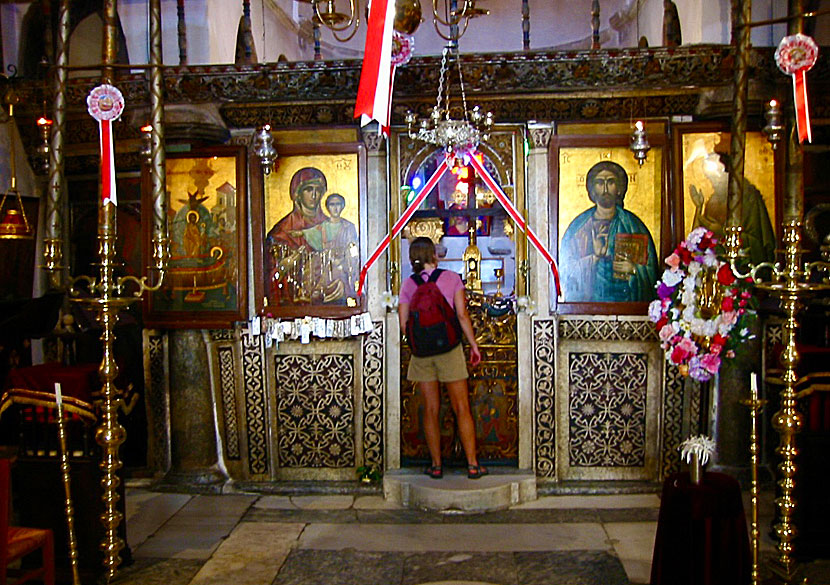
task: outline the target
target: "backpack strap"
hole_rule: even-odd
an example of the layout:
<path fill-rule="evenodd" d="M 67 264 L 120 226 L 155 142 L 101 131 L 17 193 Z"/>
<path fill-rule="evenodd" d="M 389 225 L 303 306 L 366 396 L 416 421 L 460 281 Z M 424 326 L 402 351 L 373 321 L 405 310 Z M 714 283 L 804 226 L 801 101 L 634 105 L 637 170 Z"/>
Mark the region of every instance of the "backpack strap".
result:
<path fill-rule="evenodd" d="M 444 270 L 439 268 L 435 268 L 431 274 L 427 282 L 437 282 L 437 280 L 440 276 L 443 271 L 444 273 Z"/>
<path fill-rule="evenodd" d="M 428 282 L 437 282 L 437 280 L 440 275 L 444 270 L 439 268 L 435 268 L 426 282 L 420 276 L 421 273 L 413 274 L 409 277 L 419 286 Z"/>

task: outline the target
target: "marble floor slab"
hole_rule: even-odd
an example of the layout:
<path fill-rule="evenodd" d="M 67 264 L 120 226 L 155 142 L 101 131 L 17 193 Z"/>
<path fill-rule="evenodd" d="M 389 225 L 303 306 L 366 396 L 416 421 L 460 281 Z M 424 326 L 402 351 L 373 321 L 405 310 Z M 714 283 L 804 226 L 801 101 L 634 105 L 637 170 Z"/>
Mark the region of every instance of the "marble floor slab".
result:
<path fill-rule="evenodd" d="M 336 551 L 296 550 L 291 553 L 274 581 L 273 585 L 316 585 L 322 583 L 329 585 L 420 585 L 446 583 L 455 585 L 461 583 L 503 585 L 628 585 L 629 581 L 618 559 L 606 551 L 569 551 L 481 553 L 423 553 L 358 551 L 349 549 Z"/>
<path fill-rule="evenodd" d="M 303 549 L 332 550 L 352 549 L 363 551 L 403 551 L 424 552 L 439 551 L 443 552 L 458 551 L 493 552 L 525 551 L 604 550 L 609 548 L 607 537 L 600 524 L 478 524 L 390 525 L 364 524 L 313 524 L 308 526 L 301 537 L 298 546 Z"/>

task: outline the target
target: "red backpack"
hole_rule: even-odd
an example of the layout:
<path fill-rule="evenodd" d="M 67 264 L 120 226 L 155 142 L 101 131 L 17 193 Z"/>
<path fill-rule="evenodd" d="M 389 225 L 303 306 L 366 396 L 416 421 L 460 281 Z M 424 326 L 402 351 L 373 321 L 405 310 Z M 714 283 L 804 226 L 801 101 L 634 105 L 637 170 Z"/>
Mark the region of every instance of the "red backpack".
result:
<path fill-rule="evenodd" d="M 437 286 L 436 282 L 443 270 L 436 268 L 425 283 L 417 273 L 411 276 L 418 286 L 411 299 L 408 320 L 406 326 L 406 333 L 413 356 L 424 357 L 445 353 L 456 347 L 461 342 L 462 332 L 457 315 Z"/>

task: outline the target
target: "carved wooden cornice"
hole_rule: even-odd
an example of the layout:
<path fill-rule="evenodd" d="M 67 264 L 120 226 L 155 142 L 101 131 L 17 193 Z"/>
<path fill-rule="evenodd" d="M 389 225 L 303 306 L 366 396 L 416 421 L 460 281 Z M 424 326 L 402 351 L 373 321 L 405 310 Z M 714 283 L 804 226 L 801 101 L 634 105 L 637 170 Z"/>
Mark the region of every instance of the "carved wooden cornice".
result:
<path fill-rule="evenodd" d="M 600 120 L 627 119 L 634 112 L 646 112 L 648 116 L 700 115 L 701 95 L 732 86 L 733 80 L 734 47 L 726 45 L 703 45 L 672 48 L 625 49 L 462 55 L 462 64 L 468 101 L 494 113 L 499 123 L 523 123 L 527 121 Z M 222 119 L 229 128 L 251 128 L 268 122 L 275 128 L 326 126 L 354 126 L 353 109 L 362 64 L 356 60 L 278 63 L 245 66 L 226 65 L 169 67 L 164 69 L 165 104 L 219 104 Z M 440 67 L 440 57 L 419 57 L 397 70 L 393 108 L 393 124 L 401 124 L 408 108 L 424 114 L 434 105 Z M 100 81 L 96 78 L 71 78 L 67 90 L 67 120 L 73 130 L 67 134 L 67 144 L 97 142 L 97 128 L 86 113 L 86 96 Z M 16 112 L 26 146 L 31 149 L 37 140 L 33 121 L 42 111 L 43 82 L 16 80 L 15 88 L 22 101 Z M 790 80 L 776 69 L 772 48 L 754 48 L 750 62 L 750 78 L 761 87 L 785 91 Z M 136 74 L 120 75 L 115 82 L 125 96 L 128 112 L 150 106 L 146 77 Z M 809 76 L 811 86 L 817 94 L 830 83 L 830 62 L 823 51 Z M 139 138 L 137 118 L 115 125 L 117 140 Z M 816 117 L 824 115 L 827 108 L 816 102 Z"/>

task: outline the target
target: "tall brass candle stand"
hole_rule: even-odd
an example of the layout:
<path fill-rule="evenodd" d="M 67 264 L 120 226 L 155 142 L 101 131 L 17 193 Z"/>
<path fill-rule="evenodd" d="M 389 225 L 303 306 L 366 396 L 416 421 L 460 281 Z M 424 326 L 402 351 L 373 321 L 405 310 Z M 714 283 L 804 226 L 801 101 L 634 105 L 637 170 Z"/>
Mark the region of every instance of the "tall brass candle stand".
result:
<path fill-rule="evenodd" d="M 68 289 L 70 300 L 84 304 L 94 311 L 103 330 L 101 337 L 103 354 L 98 374 L 102 384 L 100 393 L 101 423 L 96 430 L 95 439 L 100 446 L 104 511 L 100 517 L 106 533 L 99 548 L 103 551 L 106 582 L 111 582 L 117 571 L 124 542 L 116 533 L 123 516 L 118 509 L 120 480 L 118 472 L 122 466 L 118 452 L 127 435 L 116 414 L 122 402 L 121 393 L 115 385 L 118 369 L 114 353 L 115 328 L 120 310 L 140 299 L 145 292 L 159 290 L 164 280 L 169 253 L 166 215 L 165 164 L 164 148 L 161 55 L 161 19 L 160 0 L 149 0 L 150 39 L 150 91 L 152 114 L 151 147 L 152 234 L 152 272 L 156 272 L 156 284 L 149 284 L 150 277 L 116 276 L 115 244 L 117 231 L 115 201 L 105 200 L 99 204 L 97 240 L 98 244 L 99 270 L 97 276 L 82 275 L 70 279 Z M 116 53 L 116 0 L 105 0 L 103 9 L 104 25 L 102 83 L 118 94 L 110 85 Z M 45 246 L 45 267 L 53 272 L 59 269 L 60 256 L 56 242 L 58 230 L 53 227 Z M 62 152 L 60 148 L 54 148 L 55 155 L 50 162 L 50 177 L 57 182 L 61 181 Z M 57 76 L 55 105 L 64 104 L 66 88 L 65 77 Z M 68 21 L 68 0 L 61 0 L 61 22 Z M 102 100 L 98 104 L 100 112 L 112 108 L 112 102 L 106 103 Z M 59 142 L 63 139 L 57 134 L 54 139 Z"/>
<path fill-rule="evenodd" d="M 750 409 L 750 423 L 751 485 L 750 489 L 751 501 L 751 522 L 750 533 L 752 560 L 751 583 L 755 585 L 760 584 L 759 571 L 760 534 L 758 524 L 759 497 L 758 474 L 760 446 L 758 432 L 758 417 L 767 401 L 759 398 L 759 392 L 757 382 L 757 374 L 753 372 L 751 382 L 749 399 L 743 399 L 739 402 Z"/>
<path fill-rule="evenodd" d="M 797 534 L 793 518 L 797 503 L 793 496 L 796 480 L 798 451 L 795 438 L 803 426 L 803 417 L 797 408 L 795 387 L 799 357 L 796 344 L 797 314 L 803 301 L 807 296 L 830 289 L 830 282 L 827 278 L 829 263 L 821 261 L 802 264 L 801 259 L 804 252 L 800 245 L 801 235 L 801 222 L 795 218 L 784 223 L 783 246 L 783 262 L 766 262 L 753 266 L 747 274 L 741 274 L 735 264 L 740 246 L 740 227 L 730 226 L 726 228 L 726 248 L 735 274 L 740 277 L 751 275 L 757 287 L 780 299 L 786 318 L 783 328 L 783 387 L 780 393 L 780 409 L 773 415 L 772 426 L 779 435 L 779 445 L 775 451 L 781 459 L 777 466 L 779 493 L 775 501 L 778 511 L 779 519 L 774 528 L 778 540 L 777 547 L 778 556 L 770 568 L 781 583 L 791 584 L 799 582 L 796 562 L 792 557 L 794 540 Z"/>

